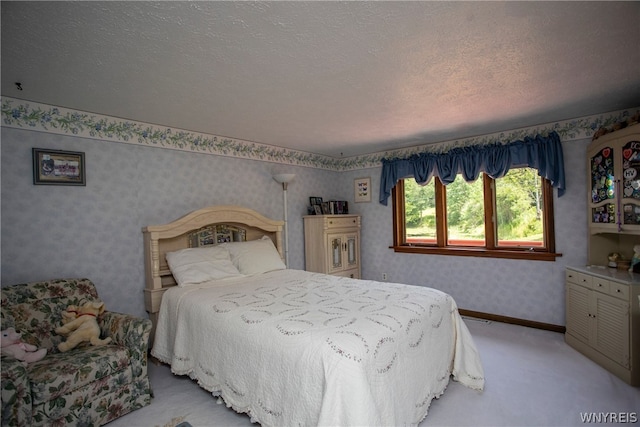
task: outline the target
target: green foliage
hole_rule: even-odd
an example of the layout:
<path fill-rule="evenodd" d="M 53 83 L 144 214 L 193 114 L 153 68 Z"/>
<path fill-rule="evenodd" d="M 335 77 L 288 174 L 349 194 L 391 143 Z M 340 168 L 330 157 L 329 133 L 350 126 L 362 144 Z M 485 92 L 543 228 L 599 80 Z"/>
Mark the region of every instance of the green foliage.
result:
<path fill-rule="evenodd" d="M 451 235 L 453 230 L 457 230 L 461 236 L 484 239 L 484 195 L 482 179 L 480 178 L 469 184 L 459 176 L 455 181 L 446 187 L 447 203 L 447 220 Z"/>
<path fill-rule="evenodd" d="M 495 181 L 495 207 L 499 240 L 516 240 L 541 241 L 543 237 L 542 210 L 543 205 L 541 183 L 536 170 L 528 168 L 511 169 L 506 176 Z M 447 222 L 450 235 L 461 238 L 484 239 L 484 191 L 481 177 L 473 183 L 467 183 L 459 176 L 454 182 L 446 186 Z M 435 187 L 433 181 L 424 186 L 417 185 L 414 180 L 406 179 L 405 184 L 405 206 L 407 234 L 414 236 L 435 236 Z"/>
<path fill-rule="evenodd" d="M 543 231 L 542 216 L 542 196 L 541 181 L 536 170 L 527 168 L 512 169 L 504 178 L 496 180 L 496 210 L 499 240 L 542 240 Z"/>
<path fill-rule="evenodd" d="M 435 226 L 435 189 L 433 180 L 423 186 L 416 183 L 415 180 L 407 180 L 405 187 L 405 219 L 407 227 L 416 228 L 425 225 L 425 213 L 431 209 L 433 218 L 430 222 Z"/>

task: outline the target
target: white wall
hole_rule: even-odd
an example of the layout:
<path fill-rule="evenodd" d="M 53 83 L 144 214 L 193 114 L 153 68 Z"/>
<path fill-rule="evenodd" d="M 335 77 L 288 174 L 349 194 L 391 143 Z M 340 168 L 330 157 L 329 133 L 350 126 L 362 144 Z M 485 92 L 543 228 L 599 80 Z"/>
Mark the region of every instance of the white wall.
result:
<path fill-rule="evenodd" d="M 3 127 L 1 131 L 2 200 L 1 205 L 1 270 L 2 286 L 23 282 L 62 277 L 90 277 L 110 310 L 145 316 L 143 298 L 144 276 L 141 228 L 146 225 L 167 223 L 195 209 L 214 204 L 235 204 L 250 207 L 271 218 L 282 219 L 282 188 L 271 177 L 274 163 L 164 149 Z M 555 324 L 564 324 L 564 265 L 586 263 L 586 195 L 584 156 L 587 140 L 564 142 L 568 192 L 555 202 L 557 250 L 564 255 L 553 262 L 508 260 L 394 253 L 389 247 L 392 243 L 392 209 L 377 202 L 380 168 L 341 172 L 294 166 L 285 167 L 297 176 L 288 189 L 291 268 L 304 268 L 304 241 L 302 215 L 306 214 L 309 196 L 349 200 L 351 212 L 363 214 L 362 244 L 363 278 L 380 280 L 384 271 L 391 281 L 435 287 L 451 294 L 463 308 Z M 32 184 L 31 147 L 85 151 L 88 181 L 86 187 L 36 186 Z M 372 178 L 373 199 L 371 203 L 353 203 L 353 179 L 365 176 Z"/>

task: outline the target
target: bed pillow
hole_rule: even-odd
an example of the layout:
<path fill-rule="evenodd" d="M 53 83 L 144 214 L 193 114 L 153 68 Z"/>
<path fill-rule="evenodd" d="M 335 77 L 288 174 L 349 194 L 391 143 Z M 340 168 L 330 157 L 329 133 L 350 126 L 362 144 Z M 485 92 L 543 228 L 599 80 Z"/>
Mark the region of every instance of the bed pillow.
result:
<path fill-rule="evenodd" d="M 179 286 L 182 287 L 189 285 L 201 283 L 206 281 L 223 279 L 228 277 L 241 276 L 241 274 L 232 262 L 228 250 L 221 246 L 207 246 L 209 247 L 192 248 L 166 253 L 166 259 L 170 269 Z"/>
<path fill-rule="evenodd" d="M 230 253 L 232 262 L 242 274 L 247 275 L 263 273 L 276 270 L 286 269 L 286 266 L 282 260 L 278 251 L 269 237 L 265 236 L 262 239 L 243 242 L 235 242 L 225 243 L 220 246 L 226 247 Z"/>

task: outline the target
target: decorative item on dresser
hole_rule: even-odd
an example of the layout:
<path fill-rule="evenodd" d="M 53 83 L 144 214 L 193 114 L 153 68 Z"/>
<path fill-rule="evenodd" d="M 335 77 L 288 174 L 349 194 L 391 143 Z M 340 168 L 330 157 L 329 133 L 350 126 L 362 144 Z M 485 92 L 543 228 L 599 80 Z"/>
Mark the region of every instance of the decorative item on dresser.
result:
<path fill-rule="evenodd" d="M 357 215 L 309 215 L 304 217 L 305 239 L 305 258 L 306 270 L 310 271 L 354 278 L 361 278 L 360 247 L 360 239 L 361 217 Z"/>

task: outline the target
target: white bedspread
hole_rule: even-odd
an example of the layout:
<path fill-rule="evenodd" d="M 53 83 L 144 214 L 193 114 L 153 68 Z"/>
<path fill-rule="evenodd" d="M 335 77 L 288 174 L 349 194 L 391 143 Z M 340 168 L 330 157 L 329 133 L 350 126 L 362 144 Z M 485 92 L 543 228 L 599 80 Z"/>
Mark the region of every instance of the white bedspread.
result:
<path fill-rule="evenodd" d="M 484 374 L 478 353 L 466 326 L 458 314 L 455 302 L 449 295 L 431 288 L 350 279 L 296 270 L 282 270 L 260 275 L 209 283 L 185 288 L 172 287 L 163 295 L 152 355 L 171 365 L 174 374 L 191 376 L 204 388 L 223 398 L 227 405 L 239 412 L 246 412 L 263 426 L 325 425 L 336 426 L 410 425 L 419 423 L 426 415 L 431 401 L 443 393 L 451 376 L 466 386 L 480 390 L 484 388 Z"/>

